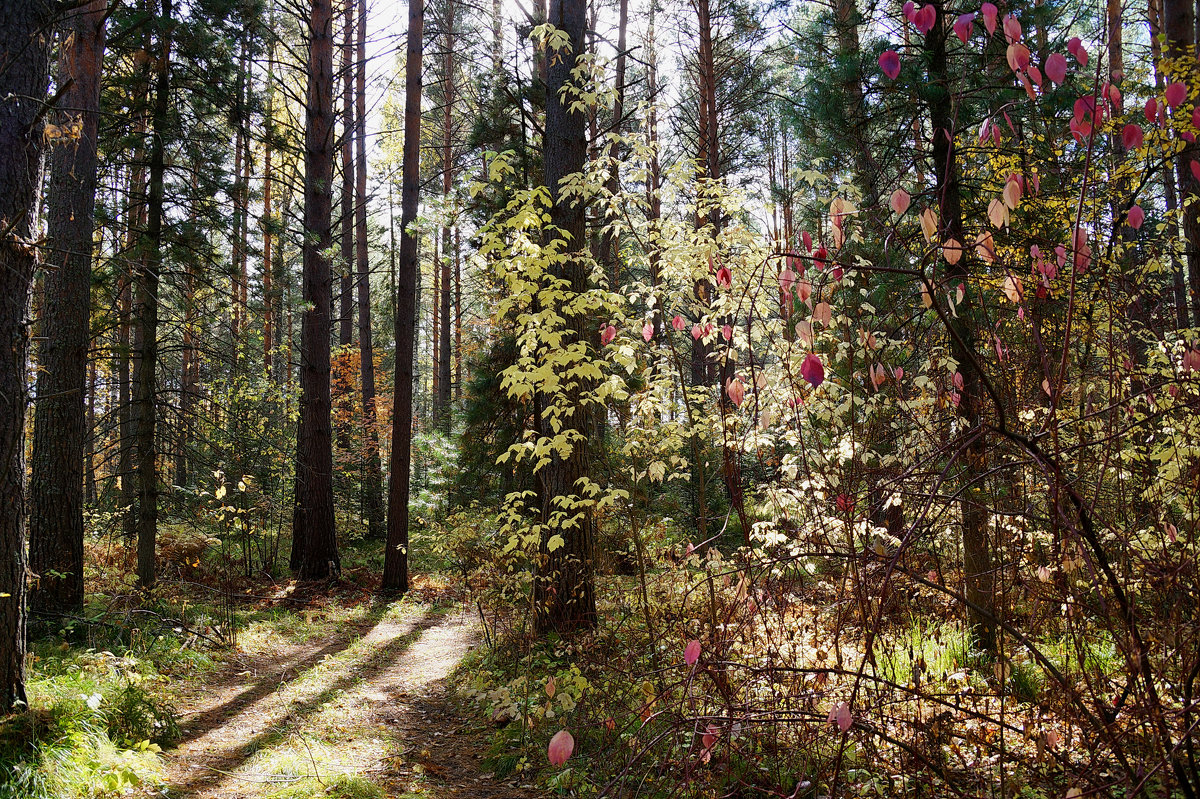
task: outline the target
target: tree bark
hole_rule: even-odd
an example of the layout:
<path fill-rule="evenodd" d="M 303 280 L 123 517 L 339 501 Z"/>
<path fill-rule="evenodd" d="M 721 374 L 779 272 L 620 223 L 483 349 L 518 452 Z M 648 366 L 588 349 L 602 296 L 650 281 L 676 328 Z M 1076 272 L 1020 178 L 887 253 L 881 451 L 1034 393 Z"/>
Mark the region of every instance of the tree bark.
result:
<path fill-rule="evenodd" d="M 451 427 L 450 402 L 451 390 L 452 344 L 451 321 L 452 291 L 451 279 L 452 237 L 450 222 L 448 216 L 442 227 L 442 246 L 440 262 L 434 267 L 440 270 L 440 290 L 437 300 L 440 307 L 439 322 L 438 386 L 435 399 L 434 420 L 439 429 L 448 437 Z M 454 170 L 452 148 L 452 108 L 454 101 L 454 29 L 455 9 L 454 0 L 445 0 L 445 45 L 443 69 L 444 90 L 442 144 L 442 183 L 444 212 L 450 215 L 450 199 Z"/>
<path fill-rule="evenodd" d="M 574 414 L 565 418 L 562 432 L 574 438 L 569 455 L 552 452 L 549 463 L 538 472 L 543 533 L 533 586 L 536 629 L 540 632 L 566 633 L 595 626 L 597 620 L 594 585 L 595 521 L 589 507 L 578 513 L 563 508 L 563 501 L 582 500 L 578 483 L 588 480 L 590 466 L 588 409 L 580 402 L 587 385 L 576 385 L 562 401 Z M 551 197 L 550 224 L 566 236 L 559 245 L 566 258 L 552 266 L 553 278 L 563 282 L 564 308 L 587 290 L 588 278 L 583 250 L 585 243 L 585 204 L 562 195 L 559 186 L 563 178 L 583 171 L 587 154 L 586 112 L 572 111 L 561 92 L 571 79 L 571 73 L 585 47 L 586 0 L 550 0 L 549 22 L 568 35 L 569 48 L 549 59 L 544 143 L 544 180 Z M 587 346 L 586 319 L 584 313 L 564 311 L 564 335 L 559 348 L 566 351 L 577 345 Z M 561 536 L 563 544 L 550 551 L 550 539 Z"/>
<path fill-rule="evenodd" d="M 25 520 L 25 449 L 26 361 L 28 341 L 27 318 L 36 253 L 32 241 L 42 156 L 43 128 L 42 113 L 49 82 L 52 0 L 5 0 L 0 3 L 0 705 L 2 715 L 25 703 L 25 608 L 26 565 L 24 552 Z"/>
<path fill-rule="evenodd" d="M 373 346 L 371 326 L 370 274 L 367 227 L 367 162 L 366 139 L 366 57 L 367 8 L 364 0 L 358 15 L 356 81 L 356 188 L 355 205 L 359 340 L 361 368 L 361 394 L 364 420 L 365 470 L 364 500 L 368 525 L 368 535 L 373 539 L 383 538 L 384 530 L 381 465 L 380 461 Z"/>
<path fill-rule="evenodd" d="M 97 139 L 107 0 L 95 0 L 67 15 L 61 30 L 58 85 L 67 88 L 59 101 L 70 117 L 78 114 L 78 136 L 57 141 L 52 151 L 47 253 L 54 268 L 44 278 L 45 299 L 34 420 L 29 530 L 30 570 L 37 576 L 29 595 L 30 612 L 39 617 L 83 612 L 84 480 L 84 455 L 87 436 L 85 394 L 87 387 L 90 334 L 90 298 L 93 249 L 93 218 L 97 181 Z"/>
<path fill-rule="evenodd" d="M 395 319 L 396 356 L 392 429 L 392 445 L 388 503 L 388 528 L 381 593 L 402 594 L 408 590 L 409 492 L 411 461 L 414 337 L 416 321 L 416 295 L 419 271 L 415 225 L 418 208 L 420 181 L 421 73 L 424 0 L 409 0 L 409 17 L 407 41 L 402 196 L 401 236 L 397 280 L 397 303 Z"/>
<path fill-rule="evenodd" d="M 353 343 L 354 303 L 353 273 L 355 268 L 354 228 L 354 164 L 353 147 L 355 132 L 354 82 L 355 78 L 354 58 L 355 28 L 354 22 L 355 0 L 345 0 L 341 61 L 342 67 L 342 113 L 340 221 L 340 282 L 338 296 L 338 347 L 348 347 Z M 349 423 L 353 412 L 349 386 L 338 380 L 336 439 L 338 449 L 344 451 L 350 448 Z"/>
<path fill-rule="evenodd" d="M 974 290 L 971 286 L 970 265 L 974 256 L 970 249 L 957 263 L 945 269 L 949 285 L 966 284 L 968 288 L 963 301 L 956 306 L 957 316 L 951 319 L 951 352 L 963 377 L 958 413 L 968 441 L 963 456 L 962 480 L 965 487 L 960 505 L 964 584 L 968 623 L 974 640 L 983 649 L 990 652 L 996 647 L 995 601 L 988 510 L 981 497 L 986 466 L 987 449 L 982 420 L 983 386 L 976 353 Z M 941 0 L 933 0 L 939 19 L 925 39 L 930 81 L 927 91 L 933 136 L 931 147 L 939 208 L 939 233 L 942 241 L 953 239 L 965 243 L 956 149 L 954 139 L 951 85 L 947 64 L 946 36 L 948 27 L 943 24 L 944 8 Z"/>
<path fill-rule="evenodd" d="M 1200 160 L 1200 146 L 1193 142 L 1186 144 L 1176 157 L 1175 165 L 1180 207 L 1182 211 L 1185 248 L 1188 277 L 1188 289 L 1191 318 L 1195 322 L 1200 322 L 1200 196 L 1200 181 L 1192 174 L 1190 166 L 1193 160 Z M 1195 67 L 1196 20 L 1195 0 L 1162 0 L 1162 25 L 1166 38 L 1168 58 L 1175 62 L 1175 67 L 1171 72 L 1175 80 L 1190 81 Z"/>
<path fill-rule="evenodd" d="M 334 142 L 333 94 L 334 90 L 332 14 L 331 0 L 313 0 L 311 13 L 306 110 L 303 245 L 303 294 L 307 307 L 302 317 L 300 384 L 301 391 L 298 435 L 293 540 L 289 567 L 302 579 L 313 580 L 335 578 L 341 570 L 336 538 L 332 484 L 332 441 L 330 379 L 331 293 L 331 268 L 326 254 L 332 242 L 331 219 Z"/>
<path fill-rule="evenodd" d="M 167 134 L 170 86 L 170 55 L 173 26 L 173 0 L 161 0 L 160 15 L 157 22 L 159 50 L 155 68 L 155 93 L 151 122 L 151 136 L 146 228 L 142 238 L 135 296 L 135 314 L 139 327 L 141 344 L 135 371 L 136 463 L 138 479 L 137 550 L 137 574 L 139 586 L 144 589 L 151 587 L 156 579 L 155 558 L 157 523 L 157 453 L 155 441 L 158 345 L 158 289 L 163 257 L 162 234 L 164 215 L 165 140 Z"/>

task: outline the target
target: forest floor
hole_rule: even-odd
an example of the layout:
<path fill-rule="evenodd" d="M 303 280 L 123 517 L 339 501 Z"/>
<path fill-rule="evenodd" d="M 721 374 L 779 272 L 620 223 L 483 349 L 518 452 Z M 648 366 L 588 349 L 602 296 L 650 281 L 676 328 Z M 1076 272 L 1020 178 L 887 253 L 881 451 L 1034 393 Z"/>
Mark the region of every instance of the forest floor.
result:
<path fill-rule="evenodd" d="M 211 672 L 179 683 L 176 707 L 181 708 L 179 743 L 164 752 L 166 796 L 205 799 L 298 799 L 315 796 L 372 799 L 383 797 L 470 797 L 519 799 L 541 795 L 530 787 L 495 778 L 482 763 L 488 735 L 479 717 L 461 705 L 454 695 L 455 668 L 480 639 L 478 620 L 458 603 L 401 602 L 389 605 L 364 600 L 357 608 L 338 604 L 281 613 L 274 623 L 250 628 L 239 635 L 238 647 Z"/>

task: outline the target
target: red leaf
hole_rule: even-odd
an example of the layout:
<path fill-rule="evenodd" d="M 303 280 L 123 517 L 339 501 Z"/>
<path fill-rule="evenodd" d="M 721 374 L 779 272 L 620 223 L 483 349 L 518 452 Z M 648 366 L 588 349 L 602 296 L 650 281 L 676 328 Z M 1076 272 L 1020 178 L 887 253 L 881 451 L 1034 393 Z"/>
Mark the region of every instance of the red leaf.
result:
<path fill-rule="evenodd" d="M 685 663 L 689 666 L 695 665 L 698 660 L 701 653 L 701 645 L 698 640 L 694 639 L 687 643 L 684 652 L 684 657 Z"/>
<path fill-rule="evenodd" d="M 801 235 L 802 244 L 807 252 L 811 253 L 813 244 L 811 234 L 807 231 L 803 231 Z"/>
<path fill-rule="evenodd" d="M 1147 122 L 1153 124 L 1155 123 L 1158 113 L 1158 106 L 1156 98 L 1151 98 L 1146 101 L 1144 108 L 1144 115 Z"/>
<path fill-rule="evenodd" d="M 790 294 L 797 278 L 795 274 L 790 268 L 786 268 L 778 274 L 778 279 L 781 291 L 786 294 Z"/>
<path fill-rule="evenodd" d="M 615 326 L 609 325 L 602 330 L 601 337 L 601 343 L 606 346 L 614 340 L 617 332 Z"/>
<path fill-rule="evenodd" d="M 976 15 L 973 13 L 967 13 L 959 16 L 953 26 L 954 32 L 965 45 L 971 34 L 973 27 L 973 22 Z"/>
<path fill-rule="evenodd" d="M 1131 207 L 1127 213 L 1127 222 L 1131 228 L 1138 231 L 1144 222 L 1145 215 L 1143 210 L 1140 206 L 1135 204 Z"/>
<path fill-rule="evenodd" d="M 880 55 L 878 61 L 881 70 L 889 79 L 894 80 L 897 78 L 900 72 L 900 61 L 898 53 L 892 50 L 887 50 Z"/>
<path fill-rule="evenodd" d="M 914 13 L 912 21 L 918 32 L 924 35 L 928 34 L 936 22 L 937 16 L 937 10 L 930 4 L 922 7 Z"/>
<path fill-rule="evenodd" d="M 1134 150 L 1142 147 L 1144 140 L 1142 128 L 1135 124 L 1131 123 L 1124 126 L 1122 133 L 1122 144 L 1125 150 Z"/>
<path fill-rule="evenodd" d="M 1068 52 L 1073 56 L 1075 56 L 1081 47 L 1082 43 L 1079 37 L 1073 37 L 1068 41 L 1067 48 Z"/>
<path fill-rule="evenodd" d="M 716 277 L 719 287 L 728 288 L 731 286 L 731 270 L 727 267 L 722 267 L 717 270 Z"/>
<path fill-rule="evenodd" d="M 644 324 L 642 331 L 642 335 L 645 341 L 648 342 L 653 338 L 654 332 L 654 328 L 652 323 L 648 322 Z"/>
<path fill-rule="evenodd" d="M 1046 59 L 1044 63 L 1044 71 L 1046 76 L 1056 84 L 1061 85 L 1065 82 L 1067 74 L 1067 65 L 1066 58 L 1060 53 L 1052 53 Z"/>
<path fill-rule="evenodd" d="M 1187 85 L 1182 82 L 1173 82 L 1166 87 L 1165 96 L 1166 102 L 1168 107 L 1173 109 L 1185 101 L 1187 97 Z"/>
<path fill-rule="evenodd" d="M 569 731 L 564 729 L 557 732 L 551 739 L 548 748 L 548 757 L 551 764 L 557 767 L 563 765 L 573 752 L 574 746 L 574 740 Z"/>
<path fill-rule="evenodd" d="M 800 371 L 802 378 L 808 382 L 815 388 L 819 387 L 824 381 L 825 377 L 824 367 L 820 359 L 814 353 L 809 353 L 802 363 Z"/>
<path fill-rule="evenodd" d="M 853 722 L 852 714 L 847 703 L 842 702 L 838 704 L 835 708 L 831 709 L 828 718 L 829 721 L 836 724 L 841 732 L 845 732 L 849 730 Z"/>
<path fill-rule="evenodd" d="M 703 333 L 702 329 L 698 324 L 694 324 L 691 330 L 691 334 L 694 340 L 698 340 L 702 337 Z"/>
<path fill-rule="evenodd" d="M 1022 37 L 1022 28 L 1019 21 L 1011 14 L 1007 14 L 1003 21 L 1003 27 L 1006 38 L 1011 43 L 1019 42 Z"/>
<path fill-rule="evenodd" d="M 725 341 L 729 341 L 732 339 L 733 331 L 732 327 L 727 324 L 722 327 L 722 335 Z"/>
<path fill-rule="evenodd" d="M 989 2 L 984 2 L 981 7 L 981 13 L 984 18 L 984 24 L 989 36 L 993 35 L 996 29 L 998 10 L 996 6 Z"/>
<path fill-rule="evenodd" d="M 1195 160 L 1190 160 L 1189 166 L 1191 173 L 1196 181 L 1200 183 L 1200 164 Z"/>
<path fill-rule="evenodd" d="M 672 321 L 672 325 L 674 329 L 678 332 L 683 330 L 685 326 L 685 320 L 679 315 L 675 315 Z"/>
<path fill-rule="evenodd" d="M 1191 123 L 1193 127 L 1200 129 L 1200 106 L 1197 106 L 1193 111 L 1191 119 Z"/>

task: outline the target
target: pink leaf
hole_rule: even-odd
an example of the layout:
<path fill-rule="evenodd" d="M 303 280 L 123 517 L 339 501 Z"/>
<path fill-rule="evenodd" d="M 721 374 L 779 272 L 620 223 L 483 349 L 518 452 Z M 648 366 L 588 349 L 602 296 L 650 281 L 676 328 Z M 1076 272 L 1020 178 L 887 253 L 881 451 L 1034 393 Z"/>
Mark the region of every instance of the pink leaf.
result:
<path fill-rule="evenodd" d="M 1158 106 L 1156 98 L 1151 98 L 1146 101 L 1144 108 L 1144 114 L 1145 118 L 1148 123 L 1154 124 L 1158 115 Z"/>
<path fill-rule="evenodd" d="M 601 334 L 601 343 L 606 346 L 614 340 L 617 332 L 615 326 L 611 325 L 607 325 L 603 330 Z"/>
<path fill-rule="evenodd" d="M 1143 225 L 1145 217 L 1144 211 L 1141 206 L 1134 204 L 1129 210 L 1127 214 L 1127 222 L 1132 229 L 1137 230 Z"/>
<path fill-rule="evenodd" d="M 806 252 L 811 253 L 813 244 L 811 234 L 807 231 L 803 231 L 801 235 L 801 240 Z"/>
<path fill-rule="evenodd" d="M 717 726 L 709 724 L 706 728 L 705 732 L 702 736 L 702 745 L 705 750 L 711 750 L 719 738 L 720 731 Z"/>
<path fill-rule="evenodd" d="M 901 367 L 897 367 L 894 371 L 895 377 L 898 382 L 903 378 L 904 374 L 904 369 Z"/>
<path fill-rule="evenodd" d="M 909 207 L 911 199 L 909 193 L 902 188 L 898 188 L 892 194 L 890 198 L 890 207 L 897 215 L 903 215 Z"/>
<path fill-rule="evenodd" d="M 679 332 L 683 330 L 685 326 L 685 322 L 683 318 L 679 315 L 675 315 L 672 321 L 672 325 L 675 331 Z"/>
<path fill-rule="evenodd" d="M 786 294 L 790 294 L 797 278 L 795 274 L 790 268 L 786 268 L 778 274 L 778 279 L 781 291 Z"/>
<path fill-rule="evenodd" d="M 797 285 L 797 297 L 801 302 L 808 303 L 811 296 L 813 288 L 811 282 L 807 279 L 802 279 Z"/>
<path fill-rule="evenodd" d="M 685 663 L 689 666 L 695 665 L 698 660 L 701 653 L 701 645 L 698 640 L 694 639 L 687 643 L 684 652 L 684 657 Z"/>
<path fill-rule="evenodd" d="M 727 267 L 722 267 L 717 270 L 716 277 L 719 286 L 723 288 L 729 288 L 731 285 L 731 270 Z"/>
<path fill-rule="evenodd" d="M 825 267 L 826 261 L 828 257 L 828 252 L 826 248 L 822 246 L 817 248 L 813 255 L 814 261 L 819 269 L 823 270 Z"/>
<path fill-rule="evenodd" d="M 744 400 L 745 394 L 745 388 L 740 379 L 735 377 L 728 382 L 726 389 L 727 394 L 731 402 L 736 406 L 740 406 Z"/>
<path fill-rule="evenodd" d="M 1191 160 L 1189 163 L 1189 167 L 1192 175 L 1194 179 L 1198 182 L 1200 182 L 1200 164 L 1195 160 Z"/>
<path fill-rule="evenodd" d="M 1022 28 L 1019 21 L 1012 14 L 1008 14 L 1004 17 L 1003 24 L 1003 29 L 1007 40 L 1011 43 L 1019 42 L 1022 37 Z"/>
<path fill-rule="evenodd" d="M 698 340 L 702 337 L 703 333 L 702 329 L 698 324 L 694 324 L 691 330 L 691 334 L 693 339 Z"/>
<path fill-rule="evenodd" d="M 824 382 L 825 374 L 823 365 L 819 358 L 813 353 L 809 353 L 803 362 L 800 369 L 802 378 L 811 384 L 813 388 L 817 388 Z"/>
<path fill-rule="evenodd" d="M 967 13 L 959 16 L 956 20 L 953 27 L 955 33 L 965 45 L 971 34 L 975 17 L 975 13 Z"/>
<path fill-rule="evenodd" d="M 1044 71 L 1046 76 L 1056 84 L 1061 85 L 1065 82 L 1067 74 L 1067 65 L 1066 58 L 1060 53 L 1052 53 L 1046 59 L 1044 63 Z"/>
<path fill-rule="evenodd" d="M 878 60 L 879 66 L 882 71 L 889 79 L 894 80 L 899 76 L 901 66 L 898 53 L 892 50 L 887 50 L 880 55 Z"/>
<path fill-rule="evenodd" d="M 913 19 L 914 26 L 922 35 L 926 35 L 933 28 L 937 18 L 937 10 L 930 4 L 924 6 L 915 12 Z"/>
<path fill-rule="evenodd" d="M 1068 52 L 1073 56 L 1075 56 L 1081 47 L 1082 43 L 1079 37 L 1073 37 L 1068 41 L 1067 48 Z"/>
<path fill-rule="evenodd" d="M 845 732 L 849 730 L 853 723 L 853 719 L 848 703 L 842 702 L 830 711 L 828 719 L 831 723 L 835 723 L 841 732 Z"/>
<path fill-rule="evenodd" d="M 1006 54 L 1006 59 L 1011 69 L 1015 72 L 1023 70 L 1030 64 L 1030 51 L 1026 46 L 1019 42 L 1014 42 L 1007 47 Z"/>
<path fill-rule="evenodd" d="M 906 0 L 902 8 L 905 18 L 911 23 L 913 22 L 915 9 L 916 9 L 915 2 L 912 0 Z"/>
<path fill-rule="evenodd" d="M 1192 111 L 1191 122 L 1192 126 L 1196 128 L 1200 129 L 1200 106 L 1198 106 Z"/>
<path fill-rule="evenodd" d="M 722 327 L 722 336 L 726 342 L 732 340 L 733 330 L 731 326 L 727 324 Z"/>
<path fill-rule="evenodd" d="M 984 2 L 981 7 L 981 13 L 984 18 L 984 24 L 989 36 L 993 35 L 997 26 L 997 20 L 998 10 L 996 6 L 989 2 Z"/>
<path fill-rule="evenodd" d="M 570 732 L 564 729 L 557 732 L 551 739 L 548 748 L 548 757 L 551 764 L 558 767 L 563 765 L 573 752 L 575 742 Z"/>
<path fill-rule="evenodd" d="M 1173 82 L 1166 87 L 1165 96 L 1166 102 L 1169 108 L 1173 109 L 1185 101 L 1187 97 L 1187 85 L 1182 82 Z"/>
<path fill-rule="evenodd" d="M 1131 123 L 1124 126 L 1122 133 L 1122 144 L 1125 150 L 1134 150 L 1142 147 L 1144 139 L 1142 129 L 1136 124 Z"/>
<path fill-rule="evenodd" d="M 648 322 L 643 325 L 642 334 L 644 341 L 649 342 L 653 338 L 654 332 L 654 328 L 652 323 Z"/>

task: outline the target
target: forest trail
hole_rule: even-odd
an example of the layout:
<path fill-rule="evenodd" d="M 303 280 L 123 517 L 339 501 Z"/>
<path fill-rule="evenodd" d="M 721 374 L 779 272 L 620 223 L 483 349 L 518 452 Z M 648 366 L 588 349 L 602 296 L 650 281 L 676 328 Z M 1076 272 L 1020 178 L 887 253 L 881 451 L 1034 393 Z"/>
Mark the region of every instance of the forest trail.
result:
<path fill-rule="evenodd" d="M 317 637 L 306 643 L 285 642 L 254 648 L 222 669 L 199 694 L 180 704 L 195 709 L 181 718 L 182 739 L 165 753 L 168 796 L 207 799 L 338 797 L 482 797 L 486 799 L 523 799 L 540 795 L 513 782 L 495 779 L 482 764 L 487 738 L 454 702 L 450 678 L 463 656 L 480 641 L 478 621 L 460 608 L 448 611 L 413 605 L 402 610 L 373 610 L 364 620 L 341 626 L 339 635 Z"/>

